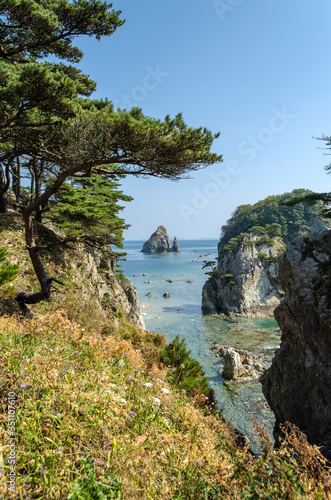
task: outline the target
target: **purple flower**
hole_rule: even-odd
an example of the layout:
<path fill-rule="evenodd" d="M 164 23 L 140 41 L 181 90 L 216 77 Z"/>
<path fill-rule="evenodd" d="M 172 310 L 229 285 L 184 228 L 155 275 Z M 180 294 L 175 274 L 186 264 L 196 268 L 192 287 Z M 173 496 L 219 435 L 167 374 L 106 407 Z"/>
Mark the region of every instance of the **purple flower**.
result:
<path fill-rule="evenodd" d="M 104 462 L 99 458 L 97 458 L 93 460 L 93 464 L 94 468 L 96 466 L 100 466 L 104 465 Z"/>
<path fill-rule="evenodd" d="M 21 383 L 20 386 L 22 388 L 24 388 L 28 385 L 25 383 Z"/>
<path fill-rule="evenodd" d="M 133 411 L 131 411 L 129 415 L 132 419 L 136 417 L 138 415 Z"/>

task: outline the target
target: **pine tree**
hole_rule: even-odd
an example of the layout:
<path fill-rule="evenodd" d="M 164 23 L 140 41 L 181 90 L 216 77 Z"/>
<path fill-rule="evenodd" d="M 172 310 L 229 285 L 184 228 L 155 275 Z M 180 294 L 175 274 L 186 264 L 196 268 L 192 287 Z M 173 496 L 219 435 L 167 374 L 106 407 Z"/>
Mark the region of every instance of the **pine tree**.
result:
<path fill-rule="evenodd" d="M 174 368 L 168 372 L 172 383 L 186 390 L 188 394 L 192 394 L 197 390 L 208 397 L 209 400 L 213 400 L 213 391 L 208 386 L 208 382 L 202 370 L 202 367 L 197 361 L 190 357 L 191 351 L 187 349 L 186 343 L 184 339 L 180 339 L 178 335 L 163 349 L 160 352 L 162 362 L 166 365 Z"/>
<path fill-rule="evenodd" d="M 55 206 L 50 210 L 49 218 L 55 222 L 68 237 L 79 238 L 101 245 L 106 245 L 113 244 L 118 247 L 122 247 L 123 237 L 123 230 L 129 227 L 122 218 L 118 216 L 119 212 L 124 208 L 118 204 L 118 200 L 128 202 L 133 199 L 129 196 L 125 195 L 118 189 L 120 184 L 109 177 L 102 177 L 96 174 L 91 174 L 91 176 L 83 179 L 79 179 L 64 183 L 54 196 Z"/>
<path fill-rule="evenodd" d="M 0 247 L 0 286 L 2 286 L 6 283 L 14 279 L 17 275 L 19 266 L 10 264 L 6 259 L 8 252 L 6 248 L 2 247 Z"/>

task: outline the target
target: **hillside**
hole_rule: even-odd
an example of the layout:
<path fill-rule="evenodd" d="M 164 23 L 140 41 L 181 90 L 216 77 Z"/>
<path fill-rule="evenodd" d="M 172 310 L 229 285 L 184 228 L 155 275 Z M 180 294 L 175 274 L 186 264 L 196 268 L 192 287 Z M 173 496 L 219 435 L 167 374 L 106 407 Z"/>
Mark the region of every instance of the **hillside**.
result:
<path fill-rule="evenodd" d="M 305 189 L 295 189 L 290 193 L 286 193 L 279 195 L 270 196 L 260 201 L 253 205 L 242 205 L 238 206 L 222 229 L 219 248 L 221 250 L 225 245 L 229 244 L 231 239 L 236 238 L 242 233 L 247 233 L 251 232 L 251 228 L 257 226 L 265 229 L 269 226 L 275 224 L 279 225 L 279 232 L 277 235 L 283 238 L 285 242 L 291 241 L 300 235 L 310 234 L 319 229 L 321 222 L 320 212 L 322 204 L 320 203 L 312 206 L 301 203 L 292 207 L 281 204 L 313 192 Z"/>
<path fill-rule="evenodd" d="M 44 302 L 34 306 L 34 318 L 24 318 L 14 306 L 10 295 L 15 287 L 33 288 L 34 278 L 31 267 L 25 256 L 21 236 L 22 229 L 17 214 L 11 213 L 1 218 L 1 241 L 9 247 L 9 260 L 20 264 L 20 274 L 1 299 L 0 336 L 1 375 L 2 435 L 0 461 L 3 477 L 0 481 L 1 492 L 6 498 L 81 499 L 137 499 L 290 498 L 329 498 L 328 474 L 320 466 L 324 458 L 293 430 L 288 431 L 287 440 L 296 450 L 296 456 L 283 446 L 276 452 L 258 425 L 257 431 L 264 454 L 256 459 L 231 426 L 227 425 L 212 405 L 206 406 L 207 397 L 198 390 L 190 394 L 175 382 L 173 374 L 182 374 L 191 364 L 169 367 L 161 363 L 165 340 L 163 336 L 147 332 L 131 322 L 130 311 L 125 312 L 119 299 L 112 297 L 103 309 L 95 297 L 99 284 L 84 273 L 90 257 L 74 247 L 48 256 L 48 263 L 62 280 L 66 276 L 66 288 L 63 294 L 57 294 L 54 302 Z M 9 447 L 12 435 L 8 429 L 8 404 L 14 409 L 17 450 Z M 14 471 L 16 480 L 16 492 L 12 493 L 5 478 Z"/>

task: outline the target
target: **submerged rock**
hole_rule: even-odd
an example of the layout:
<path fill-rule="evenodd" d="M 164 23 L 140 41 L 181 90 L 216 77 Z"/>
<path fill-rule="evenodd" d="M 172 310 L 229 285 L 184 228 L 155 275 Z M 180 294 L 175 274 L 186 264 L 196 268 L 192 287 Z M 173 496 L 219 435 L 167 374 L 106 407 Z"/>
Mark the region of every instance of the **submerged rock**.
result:
<path fill-rule="evenodd" d="M 145 242 L 141 251 L 144 253 L 171 253 L 169 252 L 179 253 L 179 247 L 176 236 L 174 239 L 173 246 L 170 245 L 170 243 L 166 228 L 163 226 L 159 226 L 157 229 L 146 242 Z"/>
<path fill-rule="evenodd" d="M 310 442 L 323 447 L 321 451 L 331 460 L 331 311 L 331 235 L 329 231 L 314 239 L 305 239 L 290 245 L 280 261 L 279 278 L 285 293 L 284 299 L 275 311 L 275 316 L 282 332 L 282 342 L 279 350 L 277 350 L 271 366 L 262 378 L 263 391 L 268 402 L 276 417 L 274 435 L 277 440 L 281 434 L 280 425 L 288 421 L 294 424 L 306 433 Z"/>

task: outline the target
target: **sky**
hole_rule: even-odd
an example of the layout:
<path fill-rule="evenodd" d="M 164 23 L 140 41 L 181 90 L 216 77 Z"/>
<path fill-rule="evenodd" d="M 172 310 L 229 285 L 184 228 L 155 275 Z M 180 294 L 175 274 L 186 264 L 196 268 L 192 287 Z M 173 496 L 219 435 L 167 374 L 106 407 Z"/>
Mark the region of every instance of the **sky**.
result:
<path fill-rule="evenodd" d="M 113 8 L 122 11 L 121 18 L 127 21 L 112 36 L 99 41 L 89 38 L 75 41 L 84 53 L 80 68 L 97 82 L 97 91 L 92 97 L 107 97 L 121 108 L 141 107 L 146 115 L 163 119 L 168 114 L 174 116 L 181 111 L 187 124 L 194 127 L 202 126 L 221 134 L 212 147 L 212 151 L 223 155 L 223 162 L 191 174 L 191 178 L 174 182 L 158 179 L 144 179 L 128 176 L 123 182 L 123 191 L 135 199 L 124 208 L 123 217 L 131 226 L 125 233 L 125 240 L 146 240 L 160 224 L 166 227 L 170 238 L 187 239 L 218 238 L 223 225 L 240 204 L 253 204 L 267 196 L 291 191 L 296 188 L 305 188 L 320 192 L 330 191 L 330 179 L 323 168 L 331 161 L 322 149 L 325 143 L 315 139 L 323 135 L 331 135 L 331 125 L 328 120 L 331 106 L 331 65 L 329 60 L 331 9 L 330 0 L 273 0 L 113 0 Z"/>

